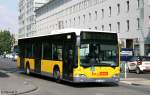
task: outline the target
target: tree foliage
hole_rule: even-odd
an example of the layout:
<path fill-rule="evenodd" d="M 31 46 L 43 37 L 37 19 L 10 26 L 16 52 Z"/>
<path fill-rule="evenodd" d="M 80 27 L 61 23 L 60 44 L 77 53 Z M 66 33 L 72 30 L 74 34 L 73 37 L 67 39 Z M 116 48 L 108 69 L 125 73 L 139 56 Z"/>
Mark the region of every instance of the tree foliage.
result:
<path fill-rule="evenodd" d="M 9 53 L 11 52 L 11 49 L 14 43 L 14 39 L 15 40 L 13 36 L 14 35 L 11 35 L 9 31 L 5 30 L 3 32 L 1 29 L 0 34 L 0 54 L 3 54 L 4 52 Z"/>

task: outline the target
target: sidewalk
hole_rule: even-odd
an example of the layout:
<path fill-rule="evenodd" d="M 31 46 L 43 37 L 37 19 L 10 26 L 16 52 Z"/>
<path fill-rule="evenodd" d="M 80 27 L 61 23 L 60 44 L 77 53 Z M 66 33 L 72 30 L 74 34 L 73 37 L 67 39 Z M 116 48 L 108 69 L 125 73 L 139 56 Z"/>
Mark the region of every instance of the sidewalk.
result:
<path fill-rule="evenodd" d="M 124 83 L 130 85 L 143 85 L 150 86 L 150 80 L 142 78 L 121 78 L 120 81 L 120 83 Z"/>
<path fill-rule="evenodd" d="M 18 77 L 10 73 L 8 73 L 4 71 L 0 70 L 0 95 L 17 95 L 26 93 L 34 91 L 38 89 L 38 87 L 31 82 L 30 79 L 26 79 L 22 77 Z"/>

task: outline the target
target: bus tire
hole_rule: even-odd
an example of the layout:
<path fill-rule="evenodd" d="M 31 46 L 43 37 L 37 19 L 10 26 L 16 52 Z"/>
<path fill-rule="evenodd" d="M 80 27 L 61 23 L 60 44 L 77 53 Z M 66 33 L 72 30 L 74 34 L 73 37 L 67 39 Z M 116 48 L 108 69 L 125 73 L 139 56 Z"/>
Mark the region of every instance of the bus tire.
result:
<path fill-rule="evenodd" d="M 30 75 L 30 68 L 29 63 L 27 63 L 26 68 L 26 74 L 29 75 Z"/>
<path fill-rule="evenodd" d="M 140 74 L 141 72 L 138 66 L 136 69 L 136 74 Z"/>
<path fill-rule="evenodd" d="M 131 73 L 132 72 L 128 67 L 128 73 Z"/>
<path fill-rule="evenodd" d="M 54 78 L 56 82 L 60 82 L 60 71 L 58 67 L 56 67 L 55 69 L 54 67 L 53 74 L 53 78 Z"/>

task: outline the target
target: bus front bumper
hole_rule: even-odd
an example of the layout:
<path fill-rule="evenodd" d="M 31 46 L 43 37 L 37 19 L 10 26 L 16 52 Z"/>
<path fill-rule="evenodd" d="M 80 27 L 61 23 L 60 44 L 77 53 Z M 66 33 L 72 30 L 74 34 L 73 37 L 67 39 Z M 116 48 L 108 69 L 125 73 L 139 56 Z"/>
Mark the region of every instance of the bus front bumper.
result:
<path fill-rule="evenodd" d="M 74 77 L 74 82 L 77 83 L 82 83 L 91 82 L 104 83 L 108 83 L 106 82 L 111 83 L 117 83 L 121 80 L 120 79 L 119 77 L 107 78 L 84 78 L 78 77 Z"/>

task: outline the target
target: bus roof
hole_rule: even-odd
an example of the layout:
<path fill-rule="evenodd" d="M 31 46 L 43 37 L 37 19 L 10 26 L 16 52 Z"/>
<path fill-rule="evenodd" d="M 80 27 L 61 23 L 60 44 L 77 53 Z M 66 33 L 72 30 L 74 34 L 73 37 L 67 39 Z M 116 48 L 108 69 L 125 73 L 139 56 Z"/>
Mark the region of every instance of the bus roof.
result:
<path fill-rule="evenodd" d="M 98 30 L 86 29 L 82 29 L 68 28 L 64 28 L 66 29 L 62 29 L 50 31 L 52 32 L 45 35 L 31 36 L 33 37 L 20 38 L 23 39 L 32 38 L 36 37 L 34 38 L 39 37 L 40 37 L 52 35 L 55 35 L 69 33 L 75 33 L 78 37 L 80 34 L 80 33 L 84 31 L 85 32 L 96 32 L 109 33 L 115 33 L 117 32 L 109 31 L 102 31 Z"/>
<path fill-rule="evenodd" d="M 74 32 L 76 35 L 80 35 L 80 33 L 84 31 L 85 32 L 98 32 L 111 33 L 115 33 L 117 32 L 107 31 L 102 31 L 98 30 L 86 29 L 81 29 L 69 28 L 65 28 L 67 29 L 55 30 L 51 32 L 51 35 L 62 34 L 66 33 L 70 33 Z"/>

